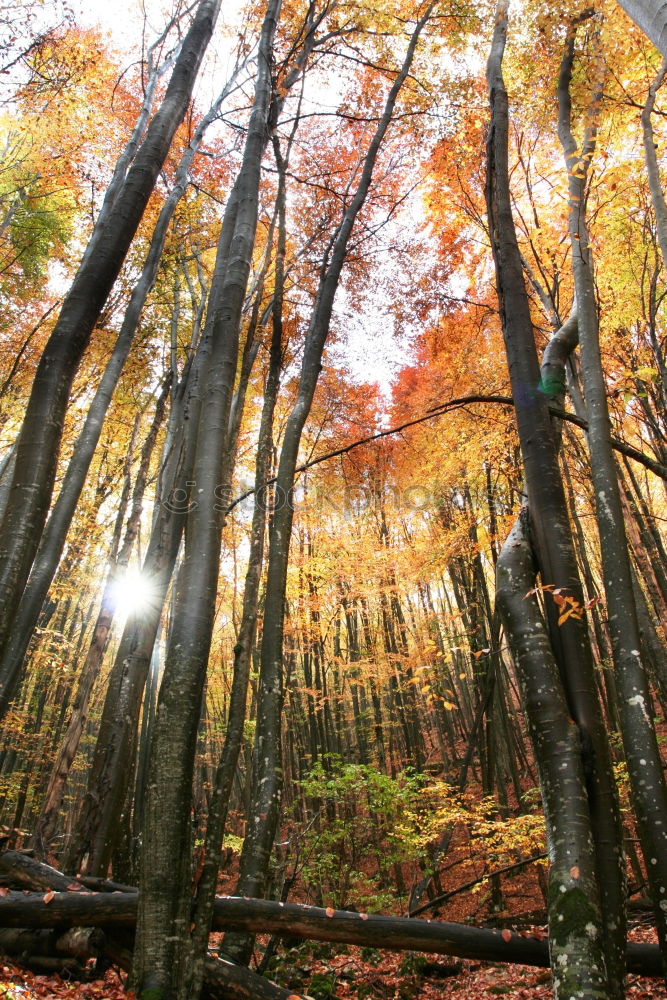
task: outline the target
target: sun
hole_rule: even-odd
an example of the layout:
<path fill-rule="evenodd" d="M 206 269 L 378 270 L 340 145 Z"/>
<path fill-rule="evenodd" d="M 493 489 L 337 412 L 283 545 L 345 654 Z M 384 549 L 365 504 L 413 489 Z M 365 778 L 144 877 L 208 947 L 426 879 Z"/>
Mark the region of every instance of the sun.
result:
<path fill-rule="evenodd" d="M 127 567 L 120 575 L 113 584 L 112 593 L 112 598 L 117 615 L 123 618 L 127 618 L 131 615 L 136 616 L 146 611 L 155 602 L 155 592 L 152 583 L 141 571 L 138 567 Z"/>

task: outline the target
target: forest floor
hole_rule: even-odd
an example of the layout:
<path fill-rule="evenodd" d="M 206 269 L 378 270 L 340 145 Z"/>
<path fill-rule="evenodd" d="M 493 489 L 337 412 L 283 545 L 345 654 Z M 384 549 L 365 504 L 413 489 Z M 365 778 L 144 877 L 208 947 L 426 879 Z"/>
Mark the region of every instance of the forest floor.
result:
<path fill-rule="evenodd" d="M 455 975 L 436 975 L 436 968 L 448 969 L 441 956 L 425 956 L 385 954 L 371 960 L 355 947 L 327 958 L 316 958 L 310 967 L 315 997 L 342 1000 L 458 1000 L 490 1000 L 501 996 L 509 1000 L 551 1000 L 550 971 L 528 967 L 462 961 Z M 58 976 L 34 975 L 6 961 L 0 968 L 0 1000 L 32 1000 L 48 998 L 74 1000 L 131 1000 L 132 994 L 125 993 L 123 983 L 124 976 L 112 969 L 105 974 L 104 980 L 85 983 L 64 981 Z M 661 1000 L 667 996 L 664 984 L 659 980 L 629 976 L 627 987 L 627 1000 Z M 650 930 L 639 928 L 630 933 L 633 940 L 651 941 L 655 938 Z M 428 964 L 424 970 L 420 968 L 422 960 Z"/>
<path fill-rule="evenodd" d="M 336 947 L 313 943 L 305 943 L 283 956 L 276 980 L 291 980 L 290 971 L 301 980 L 297 989 L 319 1000 L 368 1000 L 490 1000 L 501 996 L 511 1000 L 551 1000 L 550 971 L 525 966 L 492 964 L 444 958 L 440 955 L 395 954 L 351 947 Z M 64 980 L 57 975 L 50 976 L 33 974 L 5 960 L 0 966 L 0 1000 L 34 1000 L 48 998 L 74 1000 L 131 1000 L 133 994 L 124 991 L 125 974 L 113 969 L 108 970 L 103 979 L 84 983 Z M 627 987 L 627 1000 L 661 1000 L 667 996 L 662 980 L 629 976 Z M 629 935 L 632 941 L 654 942 L 656 938 L 653 928 L 639 925 L 632 928 Z"/>
<path fill-rule="evenodd" d="M 449 963 L 441 956 L 415 956 L 413 952 L 409 956 L 384 953 L 377 965 L 371 965 L 359 955 L 358 949 L 350 949 L 350 953 L 333 958 L 315 967 L 323 972 L 327 967 L 336 971 L 337 976 L 334 996 L 340 1000 L 434 1000 L 491 1000 L 500 996 L 513 1000 L 549 1000 L 553 997 L 549 970 L 523 966 L 461 961 L 455 961 L 459 968 L 456 974 L 443 977 L 437 974 L 438 967 L 444 971 Z M 662 1000 L 667 996 L 664 981 L 629 976 L 627 986 L 627 1000 Z M 640 927 L 631 931 L 630 938 L 635 941 L 654 942 L 656 938 L 652 929 Z M 421 962 L 426 962 L 426 968 L 420 969 Z"/>
<path fill-rule="evenodd" d="M 321 1000 L 491 1000 L 500 996 L 511 1000 L 552 1000 L 549 969 L 457 959 L 452 957 L 411 952 L 398 953 L 304 940 L 292 946 L 279 944 L 265 975 L 295 994 Z M 488 881 L 482 881 L 474 888 L 454 895 L 433 915 L 436 919 L 479 926 L 507 927 L 526 936 L 546 936 L 546 926 L 537 922 L 544 917 L 544 898 L 540 887 L 538 864 L 532 864 L 502 877 L 501 912 L 491 912 L 491 894 Z M 103 979 L 85 982 L 65 981 L 57 975 L 32 974 L 0 956 L 0 1000 L 36 1000 L 40 998 L 67 998 L 71 1000 L 132 1000 L 133 994 L 124 990 L 125 973 L 115 969 L 106 970 Z M 477 847 L 465 836 L 455 835 L 448 851 L 448 863 L 441 873 L 441 889 L 448 892 L 482 877 L 489 869 Z M 627 1000 L 667 1000 L 664 981 L 630 975 L 627 982 Z M 657 938 L 648 910 L 633 910 L 629 913 L 629 940 L 656 944 Z M 233 894 L 237 877 L 238 857 L 231 852 L 218 882 L 218 894 Z M 315 898 L 300 878 L 289 897 L 290 901 L 320 905 L 340 905 L 334 898 Z M 404 884 L 411 885 L 420 872 L 406 865 L 402 873 Z M 404 917 L 407 899 L 396 899 L 390 910 Z M 270 937 L 259 935 L 256 958 L 260 960 Z M 211 946 L 214 952 L 224 935 L 211 935 Z M 367 875 L 372 877 L 372 866 L 369 862 Z"/>

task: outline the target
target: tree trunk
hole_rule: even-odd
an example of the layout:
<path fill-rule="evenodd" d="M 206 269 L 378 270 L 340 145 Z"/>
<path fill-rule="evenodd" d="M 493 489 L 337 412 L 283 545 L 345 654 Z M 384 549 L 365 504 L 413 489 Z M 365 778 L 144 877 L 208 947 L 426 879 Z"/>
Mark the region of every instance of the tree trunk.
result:
<path fill-rule="evenodd" d="M 657 234 L 663 262 L 663 268 L 667 268 L 667 205 L 661 183 L 651 120 L 651 115 L 654 109 L 656 97 L 667 73 L 667 58 L 665 58 L 658 73 L 650 85 L 646 101 L 641 114 L 642 132 L 646 167 L 652 203 L 656 221 Z M 667 22 L 667 3 L 663 4 L 665 22 Z M 667 45 L 667 29 L 664 41 Z"/>
<path fill-rule="evenodd" d="M 156 500 L 154 522 L 141 573 L 151 588 L 152 600 L 141 616 L 130 615 L 124 629 L 109 678 L 95 750 L 84 799 L 66 855 L 66 867 L 80 871 L 84 858 L 86 873 L 105 875 L 109 866 L 117 832 L 117 819 L 126 797 L 143 692 L 167 591 L 177 556 L 188 502 L 188 486 L 192 465 L 194 419 L 198 416 L 200 403 L 199 382 L 200 350 L 172 396 L 170 426 L 177 422 L 182 433 L 172 438 Z"/>
<path fill-rule="evenodd" d="M 577 729 L 569 713 L 545 624 L 535 596 L 525 596 L 533 589 L 535 573 L 532 551 L 528 538 L 527 510 L 523 510 L 501 551 L 497 567 L 497 601 L 520 680 L 529 729 L 540 777 L 550 862 L 549 875 L 549 914 L 550 952 L 556 998 L 579 996 L 608 998 L 602 935 L 589 933 L 588 927 L 601 927 L 602 917 L 584 774 Z"/>
<path fill-rule="evenodd" d="M 143 446 L 132 498 L 132 503 L 122 545 L 113 562 L 104 591 L 88 654 L 81 671 L 81 681 L 64 741 L 54 765 L 42 808 L 34 832 L 34 842 L 41 853 L 45 850 L 54 833 L 59 815 L 69 772 L 78 748 L 87 717 L 90 696 L 101 667 L 111 634 L 115 614 L 116 590 L 122 583 L 122 573 L 126 570 L 138 535 L 145 491 L 153 451 L 162 422 L 171 382 L 169 377 L 157 402 L 152 425 Z"/>
<path fill-rule="evenodd" d="M 94 231 L 76 277 L 63 304 L 60 315 L 39 362 L 18 443 L 10 498 L 0 529 L 0 650 L 4 649 L 41 535 L 51 498 L 64 419 L 72 381 L 95 324 L 121 268 L 175 134 L 187 110 L 194 83 L 219 10 L 220 0 L 200 0 L 192 25 L 184 39 L 165 96 L 146 131 L 145 136 L 113 202 L 113 210 Z M 0 711 L 5 711 L 12 694 L 11 678 L 0 673 Z"/>
<path fill-rule="evenodd" d="M 619 0 L 620 5 L 633 21 L 637 24 L 663 55 L 667 57 L 667 2 L 663 0 Z"/>
<path fill-rule="evenodd" d="M 25 590 L 16 611 L 11 633 L 1 659 L 0 676 L 6 678 L 6 699 L 10 699 L 17 686 L 23 660 L 42 606 L 56 571 L 83 486 L 100 437 L 112 396 L 132 346 L 136 330 L 146 301 L 156 279 L 169 227 L 177 206 L 187 188 L 190 167 L 207 129 L 216 116 L 229 87 L 228 83 L 218 99 L 200 123 L 176 170 L 174 185 L 161 211 L 153 233 L 149 250 L 140 278 L 132 292 L 114 349 L 89 407 L 83 427 L 77 441 L 57 499 L 46 523 Z"/>
<path fill-rule="evenodd" d="M 454 923 L 366 914 L 272 901 L 219 896 L 215 901 L 214 929 L 218 931 L 233 927 L 252 933 L 267 933 L 395 951 L 414 950 L 491 962 L 503 962 L 545 967 L 549 964 L 548 941 L 519 935 L 513 931 L 509 938 L 498 930 L 484 929 Z M 46 905 L 43 893 L 12 893 L 0 899 L 0 926 L 45 928 L 74 926 L 131 929 L 136 921 L 137 893 L 107 893 L 57 892 Z M 628 942 L 626 951 L 628 972 L 647 976 L 658 976 L 662 973 L 658 946 Z"/>
<path fill-rule="evenodd" d="M 234 666 L 224 746 L 216 772 L 207 820 L 204 867 L 198 884 L 192 941 L 193 955 L 192 991 L 195 996 L 202 983 L 203 964 L 210 928 L 224 831 L 230 795 L 242 744 L 252 652 L 256 632 L 259 592 L 262 574 L 268 491 L 265 484 L 269 477 L 273 446 L 273 419 L 278 394 L 283 352 L 283 288 L 286 239 L 285 198 L 286 167 L 274 138 L 274 146 L 279 172 L 279 185 L 277 197 L 278 234 L 272 309 L 273 320 L 269 362 L 257 447 L 255 470 L 255 499 L 250 538 L 250 548 L 244 589 L 242 617 L 234 650 Z"/>
<path fill-rule="evenodd" d="M 238 202 L 233 229 L 233 246 L 221 285 L 213 284 L 205 334 L 210 342 L 193 475 L 197 500 L 189 514 L 183 561 L 177 582 L 176 603 L 150 752 L 148 793 L 144 808 L 144 833 L 141 860 L 141 899 L 139 911 L 134 973 L 139 997 L 145 994 L 156 1000 L 174 995 L 181 1000 L 196 1000 L 190 989 L 192 966 L 189 925 L 191 846 L 190 815 L 192 772 L 197 732 L 215 612 L 223 508 L 219 498 L 220 476 L 228 441 L 229 416 L 237 364 L 239 330 L 251 263 L 257 219 L 262 156 L 265 147 L 272 90 L 273 41 L 281 0 L 270 0 L 261 31 L 254 104 L 236 186 Z"/>
<path fill-rule="evenodd" d="M 577 302 L 582 374 L 588 414 L 588 441 L 605 590 L 615 672 L 621 728 L 633 802 L 662 951 L 667 972 L 667 806 L 667 791 L 655 730 L 650 711 L 650 692 L 641 654 L 642 645 L 634 602 L 632 571 L 625 532 L 617 466 L 611 445 L 611 432 L 604 374 L 601 359 L 592 254 L 585 212 L 587 171 L 596 146 L 597 117 L 602 97 L 602 81 L 593 96 L 580 151 L 572 134 L 570 86 L 575 52 L 576 20 L 568 31 L 558 84 L 559 114 L 558 129 L 567 168 L 570 199 L 569 222 L 573 271 Z"/>
<path fill-rule="evenodd" d="M 430 4 L 413 32 L 403 64 L 391 87 L 383 112 L 366 154 L 358 186 L 340 223 L 327 266 L 323 272 L 305 341 L 298 394 L 286 423 L 276 480 L 276 501 L 270 533 L 254 754 L 254 783 L 247 830 L 241 857 L 237 892 L 256 895 L 263 892 L 279 814 L 282 779 L 280 736 L 283 695 L 283 640 L 286 584 L 293 515 L 293 492 L 301 435 L 310 410 L 321 367 L 322 354 L 329 329 L 334 301 L 354 224 L 368 194 L 378 153 L 392 118 L 399 92 L 409 72 L 421 31 L 429 19 L 432 9 Z M 252 939 L 227 935 L 223 948 L 240 960 L 248 961 L 252 947 Z"/>
<path fill-rule="evenodd" d="M 492 115 L 488 143 L 487 200 L 501 316 L 526 481 L 532 543 L 535 547 L 543 585 L 553 587 L 583 607 L 583 598 L 546 397 L 540 386 L 541 379 L 528 300 L 512 214 L 508 162 L 508 99 L 502 75 L 502 62 L 507 30 L 507 2 L 500 2 L 497 8 L 495 32 L 487 72 Z M 583 872 L 586 881 L 599 886 L 603 915 L 602 930 L 610 997 L 623 996 L 624 876 L 620 816 L 607 739 L 597 694 L 586 622 L 572 617 L 558 625 L 555 602 L 546 594 L 550 639 L 559 668 L 569 711 L 580 732 L 577 753 L 582 755 L 592 835 L 595 843 L 595 872 Z M 591 971 L 581 967 L 577 973 L 587 980 Z M 587 933 L 583 927 L 573 926 L 575 933 Z M 558 968 L 554 965 L 554 979 L 558 979 Z M 576 763 L 570 762 L 572 774 Z"/>

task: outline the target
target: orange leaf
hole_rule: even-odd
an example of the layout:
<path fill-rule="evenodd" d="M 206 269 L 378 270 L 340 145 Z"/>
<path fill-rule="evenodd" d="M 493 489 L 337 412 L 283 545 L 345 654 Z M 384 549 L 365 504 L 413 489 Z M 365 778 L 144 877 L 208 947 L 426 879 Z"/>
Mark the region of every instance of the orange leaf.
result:
<path fill-rule="evenodd" d="M 501 933 L 501 935 L 503 939 L 506 943 L 511 941 L 512 939 L 512 932 L 508 929 L 503 929 Z"/>
<path fill-rule="evenodd" d="M 55 896 L 55 891 L 51 890 L 44 895 L 43 900 L 44 903 L 47 904 L 51 902 Z"/>
<path fill-rule="evenodd" d="M 4 897 L 8 895 L 9 893 L 9 889 L 4 887 L 0 888 L 0 897 Z"/>
<path fill-rule="evenodd" d="M 327 907 L 325 911 L 327 917 L 331 918 L 333 917 L 335 912 L 333 908 L 329 907 Z"/>
<path fill-rule="evenodd" d="M 570 875 L 574 880 L 579 879 L 580 875 L 580 871 L 579 867 L 575 865 L 570 870 Z"/>
<path fill-rule="evenodd" d="M 364 920 L 368 920 L 368 914 L 363 912 L 359 914 L 361 919 Z"/>

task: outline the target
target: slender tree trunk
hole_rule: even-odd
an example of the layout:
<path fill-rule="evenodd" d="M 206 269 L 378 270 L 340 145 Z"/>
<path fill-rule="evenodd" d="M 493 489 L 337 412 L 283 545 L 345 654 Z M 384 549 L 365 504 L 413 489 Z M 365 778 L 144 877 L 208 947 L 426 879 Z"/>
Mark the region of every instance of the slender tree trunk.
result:
<path fill-rule="evenodd" d="M 202 355 L 200 351 L 172 394 L 172 409 L 169 423 L 181 426 L 180 435 L 172 435 L 156 500 L 154 521 L 141 573 L 151 591 L 151 603 L 138 615 L 130 615 L 124 629 L 109 678 L 87 789 L 66 856 L 66 866 L 71 870 L 84 870 L 90 874 L 106 875 L 113 850 L 117 827 L 117 817 L 125 799 L 141 706 L 142 695 L 166 596 L 179 548 L 185 515 L 190 502 L 187 484 L 191 476 L 194 425 L 200 407 L 199 376 Z"/>
<path fill-rule="evenodd" d="M 82 669 L 81 681 L 67 732 L 53 769 L 42 808 L 34 832 L 34 840 L 40 851 L 44 850 L 55 830 L 70 769 L 77 751 L 86 720 L 91 692 L 100 670 L 110 637 L 115 615 L 118 586 L 122 585 L 122 575 L 128 565 L 138 534 L 150 463 L 160 428 L 162 424 L 171 381 L 169 377 L 158 400 L 152 424 L 143 446 L 132 498 L 132 503 L 122 545 L 113 562 L 104 591 L 88 654 Z"/>
<path fill-rule="evenodd" d="M 203 982 L 204 962 L 213 913 L 213 905 L 220 863 L 221 848 L 232 785 L 242 743 L 252 651 L 255 638 L 266 526 L 267 490 L 265 484 L 269 477 L 273 445 L 273 419 L 278 393 L 283 350 L 283 282 L 286 239 L 285 218 L 285 168 L 278 153 L 279 173 L 278 208 L 278 241 L 275 269 L 275 284 L 272 308 L 273 318 L 269 365 L 265 388 L 255 467 L 255 497 L 241 622 L 234 651 L 233 675 L 224 745 L 216 773 L 207 822 L 204 866 L 198 885 L 192 942 L 193 954 L 192 993 L 195 997 Z"/>
<path fill-rule="evenodd" d="M 329 329 L 334 301 L 354 224 L 368 194 L 378 153 L 392 118 L 400 90 L 409 72 L 420 35 L 433 10 L 430 4 L 413 32 L 402 67 L 392 85 L 381 117 L 366 154 L 358 186 L 342 219 L 327 263 L 322 273 L 315 306 L 306 336 L 298 394 L 286 424 L 276 480 L 276 507 L 270 529 L 268 565 L 261 652 L 261 659 L 254 756 L 254 785 L 247 830 L 241 857 L 237 893 L 255 895 L 263 892 L 279 814 L 282 780 L 280 736 L 283 695 L 283 640 L 286 584 L 293 515 L 293 490 L 302 432 L 311 407 L 320 370 L 322 354 Z M 226 935 L 224 951 L 247 961 L 252 949 L 252 939 L 245 935 Z"/>
<path fill-rule="evenodd" d="M 570 87 L 575 51 L 576 22 L 569 28 L 558 84 L 559 112 L 559 135 L 565 156 L 570 196 L 569 223 L 573 270 L 578 307 L 580 348 L 584 388 L 588 413 L 588 440 L 608 616 L 618 695 L 621 727 L 633 801 L 661 947 L 667 974 L 667 790 L 650 707 L 650 693 L 641 655 L 642 646 L 634 601 L 632 573 L 625 530 L 617 467 L 611 444 L 611 432 L 605 382 L 601 359 L 592 254 L 584 207 L 589 164 L 595 150 L 597 111 L 602 98 L 602 82 L 594 95 L 584 138 L 580 151 L 572 133 Z"/>
<path fill-rule="evenodd" d="M 229 88 L 229 83 L 199 125 L 177 168 L 174 185 L 159 215 L 141 276 L 133 290 L 113 352 L 91 403 L 65 475 L 57 500 L 48 518 L 26 587 L 15 615 L 11 633 L 0 663 L 0 678 L 5 678 L 5 687 L 0 702 L 11 699 L 19 679 L 22 663 L 43 603 L 56 571 L 70 526 L 99 440 L 106 415 L 116 386 L 132 346 L 136 330 L 147 298 L 155 282 L 170 224 L 177 206 L 187 187 L 190 167 L 207 129 L 216 116 Z"/>
<path fill-rule="evenodd" d="M 541 379 L 528 300 L 512 214 L 508 161 L 508 99 L 502 75 L 502 59 L 506 40 L 508 2 L 500 2 L 497 7 L 496 24 L 487 74 L 491 106 L 491 123 L 488 142 L 487 201 L 501 315 L 526 481 L 532 543 L 535 547 L 543 585 L 551 585 L 583 607 L 583 600 L 556 449 L 545 394 L 540 389 Z M 569 618 L 558 627 L 549 594 L 545 603 L 550 616 L 549 633 L 564 687 L 568 709 L 579 730 L 577 753 L 582 755 L 592 834 L 595 845 L 595 873 L 573 865 L 586 882 L 597 879 L 602 903 L 602 931 L 609 996 L 623 997 L 624 963 L 623 953 L 625 888 L 620 815 L 605 728 L 597 695 L 586 621 Z M 576 899 L 579 890 L 575 883 L 563 882 L 563 895 Z M 585 925 L 574 920 L 570 928 L 573 936 L 588 935 Z M 570 970 L 588 981 L 590 969 Z M 554 983 L 560 976 L 554 963 Z M 576 763 L 567 763 L 573 774 Z"/>
<path fill-rule="evenodd" d="M 165 96 L 150 125 L 105 219 L 96 227 L 77 274 L 62 307 L 60 315 L 39 362 L 18 443 L 16 463 L 9 502 L 0 529 L 0 650 L 5 648 L 15 610 L 21 598 L 42 532 L 52 493 L 63 426 L 72 381 L 95 324 L 121 268 L 175 134 L 187 110 L 194 83 L 218 13 L 221 0 L 200 0 L 192 25 L 184 39 Z M 0 675 L 0 712 L 6 709 L 11 692 L 10 678 Z"/>
<path fill-rule="evenodd" d="M 272 91 L 273 42 L 281 0 L 270 0 L 261 31 L 254 104 L 237 184 L 238 206 L 234 219 L 233 246 L 221 288 L 213 287 L 205 333 L 212 345 L 208 359 L 193 476 L 198 501 L 189 514 L 183 561 L 177 582 L 176 603 L 150 751 L 148 793 L 144 808 L 144 846 L 141 853 L 141 894 L 138 917 L 134 972 L 139 996 L 159 1000 L 175 995 L 180 1000 L 195 1000 L 191 992 L 192 956 L 189 934 L 190 866 L 190 803 L 195 744 L 215 612 L 223 508 L 219 498 L 220 472 L 228 444 L 229 416 L 237 364 L 239 330 L 250 270 L 257 219 L 262 155 L 265 148 Z"/>
<path fill-rule="evenodd" d="M 654 109 L 657 95 L 667 73 L 667 58 L 665 58 L 658 73 L 650 85 L 646 101 L 641 116 L 643 141 L 646 166 L 652 203 L 656 221 L 656 227 L 664 268 L 667 268 L 667 205 L 661 183 L 651 120 L 651 115 Z M 667 23 L 667 2 L 665 6 L 665 20 Z"/>

